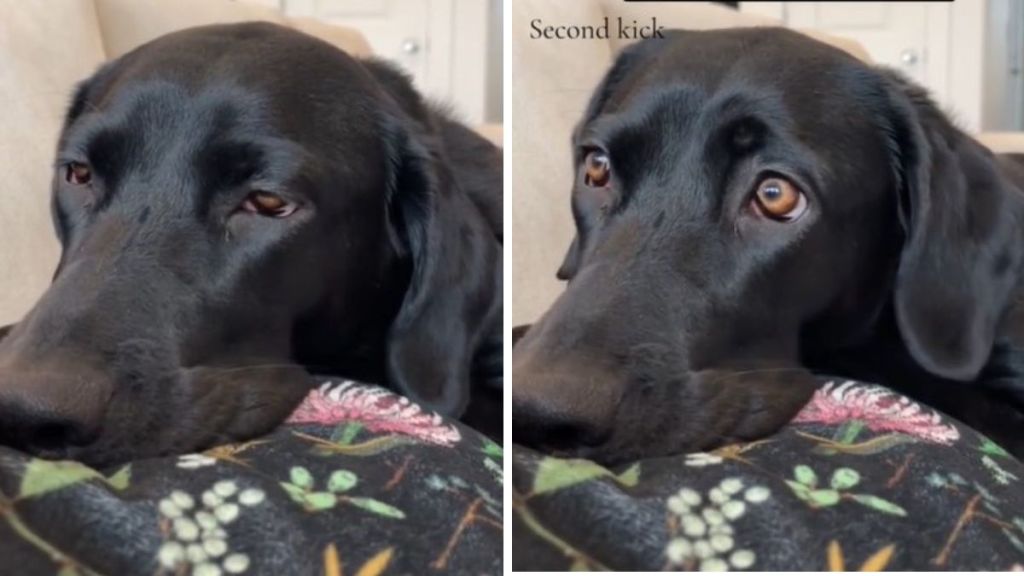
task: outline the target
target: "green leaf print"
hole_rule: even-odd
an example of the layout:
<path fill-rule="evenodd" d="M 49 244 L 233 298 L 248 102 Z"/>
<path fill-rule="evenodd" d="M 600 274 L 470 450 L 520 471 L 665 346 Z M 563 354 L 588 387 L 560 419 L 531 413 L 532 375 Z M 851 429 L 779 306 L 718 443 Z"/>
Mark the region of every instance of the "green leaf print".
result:
<path fill-rule="evenodd" d="M 826 507 L 834 505 L 838 503 L 840 499 L 840 494 L 837 490 L 829 489 L 820 489 L 818 490 L 812 490 L 809 494 L 808 500 L 813 504 L 822 507 Z"/>
<path fill-rule="evenodd" d="M 19 497 L 24 498 L 36 497 L 51 492 L 94 478 L 104 478 L 99 472 L 82 464 L 71 461 L 53 461 L 34 459 L 27 464 L 20 486 Z"/>
<path fill-rule="evenodd" d="M 587 460 L 546 457 L 540 463 L 534 478 L 533 489 L 533 494 L 540 494 L 557 491 L 568 487 L 602 477 L 610 477 L 625 486 L 635 486 L 639 479 L 639 465 L 635 465 L 618 475 L 595 463 Z"/>
<path fill-rule="evenodd" d="M 1006 458 L 1010 457 L 1009 453 L 999 445 L 987 437 L 982 437 L 982 443 L 978 449 L 985 454 Z"/>
<path fill-rule="evenodd" d="M 803 500 L 810 500 L 810 496 L 811 490 L 810 488 L 798 482 L 791 480 L 786 479 L 785 482 L 791 489 L 797 497 Z"/>
<path fill-rule="evenodd" d="M 118 490 L 124 490 L 129 486 L 131 478 L 131 466 L 129 463 L 118 470 L 118 471 L 107 479 L 108 484 L 112 487 Z"/>
<path fill-rule="evenodd" d="M 313 489 L 316 482 L 311 473 L 303 467 L 293 467 L 290 471 L 290 482 L 280 482 L 281 486 L 293 501 L 301 505 L 309 512 L 318 512 L 330 509 L 341 503 L 348 503 L 381 516 L 402 519 L 406 517 L 401 510 L 372 498 L 339 496 L 339 494 L 355 488 L 359 482 L 356 474 L 348 470 L 340 469 L 333 472 L 327 480 L 327 491 Z"/>
<path fill-rule="evenodd" d="M 294 501 L 301 504 L 304 503 L 305 494 L 308 492 L 301 487 L 287 482 L 281 482 L 280 484 L 282 487 Z"/>
<path fill-rule="evenodd" d="M 392 506 L 371 498 L 360 497 L 354 498 L 347 498 L 347 501 L 360 508 L 378 515 L 398 519 L 404 519 L 405 515 L 402 511 Z"/>
<path fill-rule="evenodd" d="M 503 458 L 503 450 L 501 446 L 494 442 L 489 440 L 485 440 L 483 446 L 483 452 L 488 456 L 499 459 Z"/>
<path fill-rule="evenodd" d="M 864 422 L 860 420 L 849 420 L 841 425 L 834 437 L 837 443 L 845 444 L 849 444 L 853 443 L 865 426 Z"/>
<path fill-rule="evenodd" d="M 634 464 L 617 476 L 619 483 L 625 486 L 632 487 L 636 486 L 640 478 L 640 463 L 634 463 Z"/>
<path fill-rule="evenodd" d="M 350 445 L 363 428 L 363 424 L 356 422 L 349 422 L 336 428 L 331 435 L 331 440 L 340 445 Z"/>
<path fill-rule="evenodd" d="M 357 476 L 351 471 L 339 469 L 333 472 L 328 481 L 328 490 L 335 493 L 347 491 L 355 487 L 358 482 Z"/>
<path fill-rule="evenodd" d="M 309 471 L 305 467 L 297 466 L 290 469 L 290 480 L 292 484 L 304 489 L 310 489 L 313 484 L 313 478 Z"/>
<path fill-rule="evenodd" d="M 898 505 L 873 495 L 865 494 L 852 494 L 847 491 L 860 482 L 861 476 L 857 471 L 850 468 L 840 468 L 834 471 L 831 477 L 829 489 L 816 489 L 817 475 L 811 468 L 805 465 L 799 465 L 794 468 L 794 480 L 784 480 L 797 497 L 812 507 L 818 508 L 835 506 L 847 499 L 881 512 L 893 515 L 906 516 L 906 511 Z"/>
<path fill-rule="evenodd" d="M 557 458 L 547 457 L 540 462 L 534 479 L 533 488 L 533 494 L 541 494 L 556 491 L 600 477 L 612 475 L 610 471 L 593 462 L 586 460 L 566 460 Z"/>
<path fill-rule="evenodd" d="M 320 511 L 333 508 L 337 502 L 337 498 L 334 494 L 327 492 L 310 492 L 303 495 L 303 501 L 309 511 Z"/>
<path fill-rule="evenodd" d="M 859 483 L 860 479 L 859 473 L 852 469 L 848 468 L 838 468 L 833 474 L 830 484 L 833 489 L 838 490 L 846 490 L 854 486 Z"/>
<path fill-rule="evenodd" d="M 799 483 L 812 488 L 816 486 L 818 481 L 817 476 L 811 468 L 805 465 L 799 465 L 794 468 L 794 477 Z"/>
<path fill-rule="evenodd" d="M 876 496 L 863 494 L 855 494 L 850 496 L 854 500 L 864 505 L 884 513 L 899 516 L 907 516 L 906 511 L 901 507 L 888 501 Z"/>

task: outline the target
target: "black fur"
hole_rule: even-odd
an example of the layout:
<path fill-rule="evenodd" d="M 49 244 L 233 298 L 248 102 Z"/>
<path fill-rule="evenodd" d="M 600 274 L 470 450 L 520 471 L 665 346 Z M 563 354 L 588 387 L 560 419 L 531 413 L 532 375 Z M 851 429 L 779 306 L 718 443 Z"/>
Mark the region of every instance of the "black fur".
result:
<path fill-rule="evenodd" d="M 267 432 L 281 422 L 309 390 L 313 371 L 386 384 L 430 408 L 483 426 L 496 438 L 501 428 L 490 416 L 500 411 L 501 377 L 493 358 L 501 343 L 501 151 L 420 98 L 407 76 L 379 60 L 360 61 L 319 40 L 276 25 L 251 23 L 190 29 L 161 37 L 102 67 L 75 92 L 58 148 L 52 195 L 54 223 L 64 249 L 52 287 L 0 343 L 0 442 L 45 456 L 74 458 L 97 464 L 198 449 Z M 300 207 L 287 218 L 263 217 L 240 208 L 254 189 L 271 192 Z M 64 180 L 72 161 L 92 167 L 92 182 L 84 187 Z"/>
<path fill-rule="evenodd" d="M 937 406 L 991 436 L 1018 455 L 1024 454 L 1024 356 L 1020 313 L 1024 168 L 1019 158 L 995 156 L 950 123 L 923 91 L 892 71 L 872 68 L 836 49 L 785 29 L 758 28 L 698 32 L 680 31 L 627 48 L 598 87 L 573 137 L 577 173 L 572 205 L 578 231 L 559 273 L 569 286 L 552 307 L 516 344 L 513 354 L 513 438 L 518 442 L 609 462 L 701 449 L 769 434 L 790 419 L 817 386 L 811 371 L 881 382 Z M 759 215 L 750 202 L 757 183 L 767 176 L 784 176 L 804 191 L 810 209 L 793 223 L 776 222 Z M 582 161 L 594 149 L 608 153 L 613 171 L 610 185 L 601 189 L 584 184 Z"/>

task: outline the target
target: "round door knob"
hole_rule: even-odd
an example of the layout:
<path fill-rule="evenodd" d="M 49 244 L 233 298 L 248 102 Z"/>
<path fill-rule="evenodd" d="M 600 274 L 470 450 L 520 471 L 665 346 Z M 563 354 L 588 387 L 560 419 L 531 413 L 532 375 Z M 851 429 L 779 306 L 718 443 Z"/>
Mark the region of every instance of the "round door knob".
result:
<path fill-rule="evenodd" d="M 420 44 L 416 39 L 412 38 L 408 38 L 403 41 L 401 45 L 401 49 L 405 54 L 412 55 L 417 54 L 420 50 Z"/>
<path fill-rule="evenodd" d="M 919 57 L 917 51 L 912 49 L 906 49 L 901 52 L 900 59 L 903 64 L 907 66 L 911 66 L 915 65 L 918 61 Z"/>

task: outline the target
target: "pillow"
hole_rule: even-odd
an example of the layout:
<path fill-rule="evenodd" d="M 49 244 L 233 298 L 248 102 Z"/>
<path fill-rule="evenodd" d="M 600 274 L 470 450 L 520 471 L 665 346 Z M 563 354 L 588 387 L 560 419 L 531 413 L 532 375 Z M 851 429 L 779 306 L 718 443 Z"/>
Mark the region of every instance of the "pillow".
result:
<path fill-rule="evenodd" d="M 451 573 L 456 574 L 500 574 L 502 570 L 502 448 L 472 430 L 442 418 L 382 388 L 348 382 L 326 382 L 312 392 L 284 426 L 268 436 L 199 453 L 143 460 L 99 471 L 74 462 L 46 462 L 0 447 L 0 573 L 16 565 L 19 574 L 311 574 Z"/>
<path fill-rule="evenodd" d="M 650 459 L 610 470 L 588 461 L 556 459 L 513 446 L 513 566 L 513 570 L 609 569 L 634 570 L 1007 570 L 1024 568 L 1024 466 L 993 442 L 961 424 L 886 388 L 852 381 L 827 380 L 792 423 L 772 437 L 711 452 Z"/>

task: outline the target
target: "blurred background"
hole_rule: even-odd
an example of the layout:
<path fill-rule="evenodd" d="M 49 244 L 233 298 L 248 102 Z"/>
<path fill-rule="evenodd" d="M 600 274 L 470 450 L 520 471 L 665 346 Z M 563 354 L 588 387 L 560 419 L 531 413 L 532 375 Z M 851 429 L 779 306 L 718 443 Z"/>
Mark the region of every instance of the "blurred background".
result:
<path fill-rule="evenodd" d="M 463 119 L 472 124 L 502 122 L 501 96 L 502 92 L 502 15 L 501 0 L 237 0 L 255 3 L 280 10 L 286 16 L 315 18 L 329 23 L 356 28 L 363 34 L 376 54 L 398 63 L 413 75 L 422 92 L 452 104 Z"/>
<path fill-rule="evenodd" d="M 1024 129 L 1024 75 L 1021 70 L 1024 57 L 1024 3 L 1019 0 L 962 0 L 955 2 L 721 2 L 743 13 L 777 19 L 789 27 L 815 30 L 856 41 L 866 50 L 874 62 L 898 68 L 929 89 L 937 100 L 954 115 L 963 127 L 971 131 L 1011 131 Z"/>
<path fill-rule="evenodd" d="M 653 16 L 664 28 L 707 29 L 758 26 L 786 26 L 826 42 L 868 63 L 897 68 L 926 88 L 961 128 L 996 152 L 1024 152 L 1024 0 L 989 0 L 862 2 L 628 2 L 624 0 L 513 0 L 509 5 L 508 72 L 514 97 L 507 104 L 515 124 L 505 133 L 508 156 L 507 187 L 512 206 L 507 223 L 515 250 L 510 251 L 511 284 L 506 290 L 506 306 L 510 311 L 513 325 L 535 322 L 564 288 L 554 276 L 575 232 L 570 210 L 570 191 L 573 178 L 569 141 L 574 124 L 578 120 L 593 89 L 628 40 L 613 38 L 604 40 L 538 41 L 529 39 L 529 23 L 538 17 L 551 24 L 599 24 L 606 18 L 649 24 Z"/>
<path fill-rule="evenodd" d="M 18 321 L 49 284 L 59 256 L 59 246 L 50 221 L 49 198 L 56 140 L 75 84 L 91 75 L 101 64 L 163 34 L 197 25 L 259 20 L 279 23 L 318 37 L 356 56 L 378 56 L 395 62 L 411 74 L 419 90 L 435 101 L 446 102 L 459 119 L 499 144 L 502 136 L 502 17 L 500 0 L 0 0 L 0 156 L 8 170 L 0 181 L 0 293 L 0 326 Z"/>

